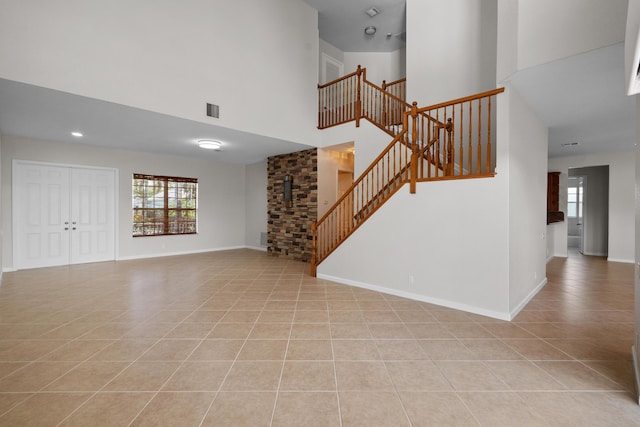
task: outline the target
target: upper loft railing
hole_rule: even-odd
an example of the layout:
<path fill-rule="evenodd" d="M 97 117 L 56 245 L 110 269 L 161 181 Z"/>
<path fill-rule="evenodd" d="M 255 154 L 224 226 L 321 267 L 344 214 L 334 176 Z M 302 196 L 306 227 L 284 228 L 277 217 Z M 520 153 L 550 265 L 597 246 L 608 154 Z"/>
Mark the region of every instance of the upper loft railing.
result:
<path fill-rule="evenodd" d="M 416 182 L 446 179 L 479 178 L 495 176 L 495 133 L 491 127 L 495 116 L 495 96 L 505 90 L 502 88 L 419 109 L 416 103 L 409 105 L 401 99 L 366 80 L 366 70 L 359 67 L 356 72 L 323 86 L 319 86 L 319 129 L 353 121 L 358 125 L 362 117 L 393 136 L 393 140 L 351 186 L 313 227 L 311 272 L 315 277 L 317 265 L 325 259 L 403 185 L 409 181 L 411 194 L 416 192 Z"/>
<path fill-rule="evenodd" d="M 382 90 L 396 97 L 406 101 L 406 78 L 402 78 L 388 83 L 385 81 L 383 81 L 382 86 Z"/>
<path fill-rule="evenodd" d="M 359 66 L 356 71 L 324 85 L 318 85 L 318 128 L 323 129 L 353 121 L 359 126 L 360 119 L 365 118 L 392 136 L 398 133 L 397 127 L 402 124 L 403 113 L 409 111 L 412 106 L 405 101 L 406 84 L 404 79 L 389 83 L 383 83 L 382 87 L 370 82 L 366 79 L 366 69 Z"/>

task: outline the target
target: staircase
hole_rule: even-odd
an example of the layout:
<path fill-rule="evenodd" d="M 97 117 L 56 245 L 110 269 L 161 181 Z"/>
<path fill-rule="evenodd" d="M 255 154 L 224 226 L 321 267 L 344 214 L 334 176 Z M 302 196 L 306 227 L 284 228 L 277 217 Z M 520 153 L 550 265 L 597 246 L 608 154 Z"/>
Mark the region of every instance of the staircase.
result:
<path fill-rule="evenodd" d="M 366 80 L 366 69 L 359 66 L 355 72 L 329 83 L 319 86 L 318 127 L 322 129 L 354 121 L 357 127 L 363 118 L 391 136 L 391 142 L 328 211 L 325 215 L 312 225 L 312 246 L 311 275 L 315 277 L 318 265 L 325 259 L 397 191 L 406 183 L 410 183 L 410 192 L 415 194 L 417 182 L 451 179 L 460 179 L 493 177 L 495 169 L 495 154 L 491 151 L 496 139 L 491 130 L 491 120 L 495 113 L 495 105 L 492 100 L 503 88 L 419 109 L 416 103 L 409 104 L 401 97 L 404 92 L 404 80 L 378 86 Z"/>

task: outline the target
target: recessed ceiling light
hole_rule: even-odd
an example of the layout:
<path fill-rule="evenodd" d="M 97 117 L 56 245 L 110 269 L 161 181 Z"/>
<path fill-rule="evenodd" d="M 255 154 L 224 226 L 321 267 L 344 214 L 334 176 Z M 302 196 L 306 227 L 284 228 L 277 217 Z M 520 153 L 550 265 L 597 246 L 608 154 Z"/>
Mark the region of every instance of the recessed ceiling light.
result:
<path fill-rule="evenodd" d="M 365 35 L 372 36 L 376 33 L 377 30 L 375 26 L 367 26 L 364 30 Z"/>
<path fill-rule="evenodd" d="M 220 151 L 222 144 L 220 141 L 212 140 L 199 140 L 198 143 L 199 147 L 206 149 L 216 150 Z"/>
<path fill-rule="evenodd" d="M 77 131 L 73 131 L 72 133 L 71 131 L 71 135 L 75 137 L 83 137 L 83 134 L 82 133 Z"/>

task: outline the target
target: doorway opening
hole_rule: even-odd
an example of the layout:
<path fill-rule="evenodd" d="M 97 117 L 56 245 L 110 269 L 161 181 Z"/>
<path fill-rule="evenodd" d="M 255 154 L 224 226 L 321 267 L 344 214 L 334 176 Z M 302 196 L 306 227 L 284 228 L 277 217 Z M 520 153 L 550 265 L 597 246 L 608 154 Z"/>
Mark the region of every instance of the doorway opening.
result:
<path fill-rule="evenodd" d="M 567 239 L 568 253 L 605 257 L 608 256 L 609 210 L 609 165 L 598 166 L 569 169 L 568 174 L 567 197 Z"/>

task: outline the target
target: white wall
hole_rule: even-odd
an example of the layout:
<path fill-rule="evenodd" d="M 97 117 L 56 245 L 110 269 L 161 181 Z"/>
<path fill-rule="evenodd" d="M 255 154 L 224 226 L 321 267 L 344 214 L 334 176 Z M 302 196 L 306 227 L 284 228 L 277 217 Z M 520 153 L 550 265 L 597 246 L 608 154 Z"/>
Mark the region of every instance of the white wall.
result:
<path fill-rule="evenodd" d="M 356 71 L 358 64 L 367 69 L 367 80 L 381 87 L 383 81 L 390 82 L 406 77 L 406 49 L 400 49 L 393 52 L 344 52 L 345 75 L 346 74 Z"/>
<path fill-rule="evenodd" d="M 205 1 L 129 0 L 91 1 L 61 0 L 53 2 L 0 0 L 0 77 L 189 119 L 296 142 L 315 145 L 318 138 L 316 131 L 318 48 L 317 11 L 300 0 L 245 0 L 238 2 L 219 0 Z M 204 105 L 208 102 L 220 105 L 220 119 L 206 118 Z"/>
<path fill-rule="evenodd" d="M 518 53 L 517 68 L 520 70 L 618 43 L 624 41 L 627 16 L 627 0 L 518 0 Z"/>
<path fill-rule="evenodd" d="M 227 248 L 245 247 L 245 166 L 215 163 L 208 160 L 108 149 L 85 145 L 23 139 L 4 135 L 2 141 L 1 159 L 2 187 L 1 193 L 3 248 L 3 269 L 13 269 L 12 242 L 12 209 L 11 198 L 12 176 L 12 163 L 13 159 L 38 161 L 63 164 L 118 168 L 118 173 L 117 256 L 122 259 L 181 253 L 199 252 Z M 199 230 L 197 235 L 176 236 L 132 237 L 131 182 L 133 172 L 190 177 L 199 179 L 198 216 Z"/>
<path fill-rule="evenodd" d="M 377 290 L 500 318 L 508 318 L 507 277 L 508 273 L 507 234 L 505 226 L 508 222 L 507 209 L 496 209 L 496 206 L 504 206 L 504 192 L 497 189 L 506 185 L 504 178 L 482 179 L 419 183 L 416 194 L 410 194 L 408 185 L 404 186 L 344 243 L 318 267 L 318 277 Z"/>
<path fill-rule="evenodd" d="M 498 134 L 500 145 L 508 144 L 508 171 L 502 164 L 499 168 L 499 173 L 508 173 L 509 215 L 508 225 L 509 235 L 509 290 L 510 312 L 515 313 L 522 309 L 524 304 L 546 283 L 546 217 L 548 133 L 546 127 L 526 103 L 514 87 L 507 85 L 506 90 L 498 99 L 502 121 L 498 125 L 503 127 L 505 120 L 504 108 L 508 108 L 508 139 L 504 138 L 502 133 Z"/>
<path fill-rule="evenodd" d="M 439 0 L 407 0 L 407 91 L 407 99 L 416 101 L 422 107 L 496 88 L 497 14 L 497 0 L 453 0 L 444 2 Z"/>
<path fill-rule="evenodd" d="M 635 259 L 634 233 L 635 227 L 635 195 L 634 180 L 636 167 L 633 152 L 612 152 L 578 156 L 561 157 L 549 159 L 548 170 L 561 172 L 560 179 L 560 206 L 562 211 L 566 212 L 567 195 L 566 197 L 568 169 L 593 166 L 609 165 L 609 204 L 608 261 L 631 262 Z M 556 227 L 555 241 L 553 256 L 566 256 L 567 238 L 567 229 L 566 222 L 560 222 Z"/>
<path fill-rule="evenodd" d="M 318 83 L 322 83 L 321 79 L 323 70 L 322 69 L 322 61 L 321 57 L 323 53 L 334 59 L 344 64 L 344 54 L 341 50 L 327 42 L 319 38 L 319 49 L 318 72 Z M 344 73 L 349 73 L 355 71 L 344 68 Z"/>
<path fill-rule="evenodd" d="M 247 165 L 245 175 L 245 190 L 244 194 L 245 198 L 246 213 L 245 234 L 245 245 L 249 247 L 258 248 L 266 250 L 266 246 L 261 247 L 260 242 L 260 232 L 266 233 L 268 217 L 267 210 L 267 185 L 268 180 L 267 165 L 267 159 L 255 164 Z"/>
<path fill-rule="evenodd" d="M 321 146 L 324 147 L 345 143 L 354 143 L 354 178 L 357 178 L 387 146 L 392 141 L 392 137 L 368 121 L 363 119 L 360 123 L 360 127 L 356 127 L 354 122 L 351 122 L 325 129 L 321 133 Z"/>

